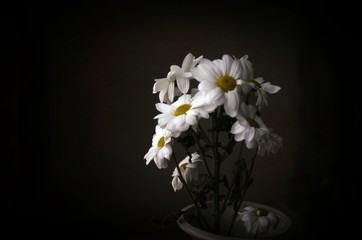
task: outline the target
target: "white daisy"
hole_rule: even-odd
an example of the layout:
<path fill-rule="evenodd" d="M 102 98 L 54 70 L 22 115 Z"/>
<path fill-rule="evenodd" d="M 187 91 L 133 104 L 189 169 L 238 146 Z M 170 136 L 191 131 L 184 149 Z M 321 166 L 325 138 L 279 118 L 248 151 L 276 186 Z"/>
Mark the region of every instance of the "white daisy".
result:
<path fill-rule="evenodd" d="M 263 107 L 268 105 L 267 99 L 267 95 L 266 93 L 272 94 L 276 93 L 281 89 L 279 86 L 273 85 L 269 82 L 264 82 L 264 79 L 260 77 L 256 78 L 254 78 L 254 74 L 253 67 L 251 63 L 248 59 L 248 55 L 244 55 L 240 60 L 242 72 L 242 89 L 245 94 L 248 94 L 251 89 L 255 89 L 255 94 L 257 97 L 256 105 L 257 105 L 260 111 Z"/>
<path fill-rule="evenodd" d="M 152 140 L 152 146 L 146 154 L 145 153 L 144 159 L 146 159 L 146 165 L 147 165 L 153 160 L 159 169 L 163 168 L 167 168 L 168 164 L 168 159 L 169 161 L 173 151 L 171 145 L 172 136 L 171 132 L 165 129 L 164 129 L 157 125 L 155 129 L 155 133 Z"/>
<path fill-rule="evenodd" d="M 179 166 L 182 176 L 186 182 L 190 182 L 195 181 L 198 179 L 198 172 L 197 165 L 196 163 L 201 161 L 203 160 L 199 159 L 200 155 L 195 152 L 191 154 L 191 160 L 189 155 L 183 160 L 179 163 Z M 182 189 L 183 185 L 179 177 L 180 176 L 177 168 L 175 168 L 172 175 L 173 179 L 171 183 L 174 190 L 175 191 Z"/>
<path fill-rule="evenodd" d="M 162 103 L 156 103 L 156 109 L 162 113 L 155 116 L 155 119 L 158 119 L 158 124 L 162 127 L 167 129 L 172 132 L 174 137 L 178 137 L 184 131 L 188 130 L 189 126 L 194 126 L 197 124 L 200 117 L 204 118 L 208 118 L 209 116 L 208 112 L 204 110 L 202 106 L 200 101 L 193 102 L 195 98 L 191 98 L 191 95 L 187 94 L 178 98 L 178 100 L 170 105 Z"/>
<path fill-rule="evenodd" d="M 198 85 L 199 91 L 205 91 L 210 102 L 209 104 L 212 104 L 217 106 L 224 105 L 225 112 L 231 117 L 235 117 L 237 113 L 239 107 L 240 101 L 240 86 L 242 82 L 240 79 L 241 75 L 241 67 L 239 59 L 233 59 L 230 55 L 225 54 L 222 58 L 217 60 L 211 61 L 207 59 L 203 59 L 198 66 L 191 70 L 193 77 L 201 83 Z"/>
<path fill-rule="evenodd" d="M 269 131 L 261 137 L 258 141 L 259 148 L 258 149 L 258 155 L 263 156 L 264 156 L 265 152 L 268 156 L 271 153 L 275 154 L 282 146 L 283 139 L 278 135 L 277 134 L 272 132 L 272 129 L 269 129 Z"/>
<path fill-rule="evenodd" d="M 240 108 L 240 109 L 236 117 L 237 121 L 233 125 L 230 131 L 234 136 L 235 141 L 240 141 L 245 140 L 247 148 L 254 148 L 254 143 L 263 135 L 268 132 L 268 128 L 265 125 L 260 117 L 256 113 L 256 109 L 251 105 L 246 105 L 243 101 Z"/>
<path fill-rule="evenodd" d="M 263 208 L 255 208 L 251 206 L 246 206 L 243 210 L 239 215 L 237 219 L 239 222 L 240 220 L 244 222 L 244 226 L 247 232 L 253 235 L 254 237 L 258 235 L 258 233 L 266 233 L 268 232 L 270 228 L 275 229 L 279 222 L 279 220 L 277 216 L 271 212 L 270 212 Z"/>
<path fill-rule="evenodd" d="M 161 103 L 165 101 L 168 102 L 173 102 L 175 95 L 175 91 L 179 91 L 184 94 L 188 92 L 190 85 L 190 78 L 192 77 L 191 70 L 193 68 L 199 63 L 202 58 L 202 55 L 196 59 L 190 52 L 184 59 L 181 67 L 174 65 L 171 66 L 166 78 L 156 79 L 153 88 L 153 93 L 159 92 L 159 98 Z M 167 99 L 164 98 L 167 92 Z M 177 84 L 177 89 L 175 86 L 175 81 Z"/>

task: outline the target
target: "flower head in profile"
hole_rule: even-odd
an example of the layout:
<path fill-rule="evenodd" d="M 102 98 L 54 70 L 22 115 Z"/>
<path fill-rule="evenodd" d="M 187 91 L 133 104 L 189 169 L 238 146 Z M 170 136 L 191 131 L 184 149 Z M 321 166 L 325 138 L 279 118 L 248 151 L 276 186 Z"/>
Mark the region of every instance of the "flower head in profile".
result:
<path fill-rule="evenodd" d="M 196 98 L 191 98 L 191 94 L 186 94 L 179 97 L 178 100 L 170 105 L 162 103 L 156 103 L 156 109 L 162 113 L 155 116 L 155 119 L 158 119 L 158 123 L 161 127 L 165 128 L 171 132 L 174 137 L 178 137 L 181 133 L 187 130 L 190 126 L 194 126 L 197 124 L 200 117 L 204 118 L 208 118 L 209 116 L 208 112 L 201 107 L 199 101 L 193 100 Z"/>
<path fill-rule="evenodd" d="M 263 108 L 268 105 L 267 98 L 267 93 L 272 94 L 276 93 L 281 89 L 279 86 L 273 85 L 269 82 L 265 82 L 263 78 L 259 77 L 258 78 L 254 78 L 254 73 L 253 68 L 251 63 L 248 59 L 248 55 L 244 55 L 240 60 L 242 71 L 242 89 L 245 94 L 247 94 L 252 90 L 254 90 L 257 97 L 256 106 L 257 104 L 259 111 Z"/>
<path fill-rule="evenodd" d="M 265 125 L 260 117 L 256 114 L 256 110 L 254 106 L 248 105 L 243 102 L 241 105 L 240 110 L 236 117 L 237 121 L 233 125 L 230 131 L 234 136 L 235 141 L 240 141 L 245 140 L 246 146 L 250 149 L 255 147 L 255 144 L 260 137 L 269 131 Z"/>
<path fill-rule="evenodd" d="M 183 160 L 179 163 L 179 168 L 181 172 L 182 176 L 186 182 L 190 182 L 195 181 L 198 179 L 198 175 L 197 162 L 201 161 L 202 160 L 198 158 L 200 157 L 196 152 L 191 154 L 191 160 L 189 155 Z M 177 168 L 176 167 L 172 175 L 173 179 L 171 183 L 174 190 L 175 191 L 182 189 L 183 185 L 179 178 L 180 174 Z"/>
<path fill-rule="evenodd" d="M 267 155 L 271 154 L 269 153 L 275 154 L 282 146 L 283 141 L 281 137 L 272 131 L 272 129 L 269 129 L 269 131 L 261 137 L 258 141 L 258 147 L 259 145 L 258 151 L 258 155 L 263 156 L 266 154 Z"/>
<path fill-rule="evenodd" d="M 146 165 L 147 165 L 153 160 L 159 169 L 163 168 L 167 168 L 168 164 L 168 159 L 169 161 L 173 151 L 171 146 L 172 134 L 171 132 L 165 129 L 164 129 L 157 125 L 155 129 L 155 133 L 152 140 L 152 146 L 146 154 L 145 153 L 144 159 L 146 159 Z"/>
<path fill-rule="evenodd" d="M 243 210 L 239 215 L 237 220 L 239 221 L 241 220 L 244 224 L 246 231 L 254 236 L 258 236 L 258 233 L 264 233 L 268 232 L 270 228 L 274 229 L 278 225 L 279 221 L 278 217 L 274 214 L 270 212 L 263 208 L 257 208 L 250 206 L 246 206 Z"/>
<path fill-rule="evenodd" d="M 240 79 L 241 77 L 241 68 L 240 61 L 224 53 L 222 59 L 217 59 L 213 61 L 206 59 L 200 62 L 198 66 L 193 69 L 192 70 L 193 77 L 200 82 L 198 86 L 200 91 L 205 91 L 205 94 L 210 103 L 214 105 L 219 106 L 223 104 L 225 111 L 229 116 L 234 117 L 236 116 L 241 100 L 240 99 L 240 86 L 242 82 Z"/>
<path fill-rule="evenodd" d="M 159 99 L 161 103 L 165 101 L 173 103 L 175 95 L 175 91 L 180 91 L 180 93 L 185 94 L 188 92 L 190 85 L 190 79 L 192 76 L 191 70 L 199 63 L 202 58 L 202 55 L 196 59 L 190 52 L 184 59 L 181 68 L 177 65 L 173 65 L 171 66 L 166 78 L 156 79 L 153 88 L 153 93 L 159 92 Z M 175 81 L 177 85 L 176 89 Z M 166 95 L 166 100 L 165 98 Z"/>

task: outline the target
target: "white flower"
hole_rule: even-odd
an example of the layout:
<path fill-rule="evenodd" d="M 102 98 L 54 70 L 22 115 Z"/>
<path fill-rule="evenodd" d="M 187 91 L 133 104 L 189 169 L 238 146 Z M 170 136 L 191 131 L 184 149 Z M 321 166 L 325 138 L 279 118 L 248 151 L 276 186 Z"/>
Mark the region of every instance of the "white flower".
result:
<path fill-rule="evenodd" d="M 169 161 L 173 151 L 171 145 L 172 136 L 171 132 L 165 129 L 164 129 L 157 125 L 155 129 L 155 133 L 153 136 L 152 142 L 152 146 L 146 154 L 145 153 L 144 159 L 146 159 L 146 165 L 147 165 L 153 160 L 159 169 L 163 168 L 167 168 L 168 164 L 168 159 Z"/>
<path fill-rule="evenodd" d="M 195 181 L 198 179 L 198 175 L 197 162 L 201 161 L 202 160 L 198 158 L 200 157 L 196 152 L 191 154 L 191 160 L 189 155 L 183 160 L 179 163 L 179 166 L 182 176 L 186 182 L 190 182 Z M 172 175 L 173 179 L 171 183 L 174 190 L 175 191 L 182 189 L 183 185 L 179 177 L 180 176 L 177 168 L 175 168 Z"/>
<path fill-rule="evenodd" d="M 159 98 L 161 103 L 165 101 L 165 96 L 167 92 L 167 97 L 166 102 L 173 102 L 175 94 L 175 91 L 179 91 L 184 94 L 188 92 L 190 85 L 190 79 L 192 76 L 190 70 L 196 66 L 202 58 L 202 56 L 196 59 L 190 52 L 184 59 L 181 67 L 174 65 L 171 66 L 166 78 L 156 79 L 153 88 L 153 93 L 159 92 Z M 177 84 L 177 89 L 175 86 L 175 80 Z"/>
<path fill-rule="evenodd" d="M 230 131 L 234 136 L 235 141 L 241 141 L 245 139 L 246 145 L 249 149 L 255 147 L 255 142 L 264 134 L 269 131 L 265 125 L 262 120 L 256 113 L 256 109 L 251 105 L 246 105 L 243 101 L 240 108 L 240 110 L 236 117 L 237 121 L 233 125 Z"/>
<path fill-rule="evenodd" d="M 237 219 L 237 220 L 241 220 L 243 222 L 247 232 L 253 235 L 253 236 L 257 236 L 258 233 L 267 233 L 271 226 L 272 230 L 273 229 L 278 225 L 279 221 L 278 217 L 274 214 L 270 212 L 263 208 L 255 208 L 251 206 L 246 206 L 243 210 L 239 215 Z"/>
<path fill-rule="evenodd" d="M 282 146 L 283 139 L 278 135 L 270 131 L 272 131 L 270 128 L 269 131 L 260 138 L 258 142 L 259 146 L 258 151 L 258 155 L 263 156 L 264 156 L 265 152 L 268 156 L 271 153 L 275 154 Z"/>
<path fill-rule="evenodd" d="M 219 59 L 212 61 L 204 59 L 200 62 L 198 66 L 193 69 L 192 70 L 193 77 L 201 83 L 198 85 L 199 91 L 205 91 L 205 94 L 210 102 L 209 103 L 217 106 L 224 105 L 225 112 L 231 117 L 235 117 L 237 113 L 239 107 L 240 101 L 240 86 L 242 82 L 240 79 L 241 75 L 241 67 L 239 59 L 233 59 L 230 55 L 224 54 L 221 60 Z"/>
<path fill-rule="evenodd" d="M 242 79 L 243 81 L 241 87 L 244 93 L 248 94 L 252 88 L 256 91 L 255 93 L 257 97 L 256 105 L 257 105 L 260 111 L 263 107 L 268 105 L 266 92 L 267 93 L 272 94 L 276 93 L 281 89 L 279 86 L 273 85 L 269 82 L 264 82 L 264 79 L 260 77 L 258 78 L 254 78 L 254 73 L 253 68 L 251 63 L 248 59 L 248 55 L 244 55 L 240 60 L 242 71 Z"/>
<path fill-rule="evenodd" d="M 197 124 L 200 117 L 204 118 L 208 118 L 209 114 L 203 108 L 200 101 L 193 102 L 195 98 L 191 98 L 191 95 L 187 94 L 178 98 L 178 100 L 170 105 L 162 103 L 156 103 L 156 109 L 162 113 L 155 116 L 155 119 L 158 119 L 158 124 L 162 127 L 167 129 L 172 132 L 174 137 L 178 137 L 184 131 L 188 130 L 189 126 L 193 126 Z"/>

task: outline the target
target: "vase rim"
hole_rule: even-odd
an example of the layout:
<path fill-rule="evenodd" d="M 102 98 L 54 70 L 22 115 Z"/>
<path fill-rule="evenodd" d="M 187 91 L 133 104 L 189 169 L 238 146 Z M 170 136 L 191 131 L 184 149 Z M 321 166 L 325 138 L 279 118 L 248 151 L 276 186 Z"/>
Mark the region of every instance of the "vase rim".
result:
<path fill-rule="evenodd" d="M 185 219 L 182 214 L 177 221 L 178 226 L 187 233 L 192 236 L 197 237 L 197 239 L 214 240 L 240 240 L 240 237 L 234 236 L 228 236 L 215 234 L 201 229 L 191 224 Z M 290 218 L 286 214 L 275 208 L 267 205 L 251 201 L 243 201 L 242 207 L 249 206 L 260 208 L 264 208 L 278 216 L 279 220 L 283 222 L 283 226 L 279 228 L 279 231 L 275 231 L 271 233 L 267 236 L 260 236 L 261 239 L 266 239 L 275 237 L 280 236 L 284 234 L 290 230 L 292 224 Z M 181 209 L 183 211 L 187 211 L 193 208 L 195 204 L 191 204 Z M 248 240 L 252 240 L 256 238 L 245 237 L 241 239 Z M 209 205 L 213 204 L 213 201 L 207 201 L 206 204 Z"/>

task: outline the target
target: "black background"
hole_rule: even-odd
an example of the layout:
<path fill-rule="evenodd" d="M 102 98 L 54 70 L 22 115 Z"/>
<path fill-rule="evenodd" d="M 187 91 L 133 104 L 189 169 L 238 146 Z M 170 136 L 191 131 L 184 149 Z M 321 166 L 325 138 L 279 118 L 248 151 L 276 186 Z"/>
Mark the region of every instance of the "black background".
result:
<path fill-rule="evenodd" d="M 2 186 L 1 203 L 4 234 L 46 237 L 67 236 L 130 239 L 155 239 L 166 237 L 173 239 L 189 239 L 175 224 L 165 229 L 156 228 L 152 220 L 190 204 L 185 192 L 174 193 L 170 184 L 173 165 L 165 170 L 158 170 L 153 163 L 146 167 L 143 157 L 150 146 L 155 124 L 153 118 L 157 113 L 154 105 L 159 97 L 152 94 L 153 79 L 165 77 L 171 64 L 179 65 L 188 52 L 211 59 L 220 58 L 225 53 L 240 57 L 247 53 L 256 68 L 257 74 L 282 88 L 281 92 L 270 97 L 270 106 L 265 115 L 267 124 L 284 138 L 284 147 L 278 154 L 257 163 L 254 184 L 247 198 L 252 200 L 270 204 L 288 213 L 293 219 L 296 231 L 294 239 L 311 239 L 335 235 L 348 208 L 347 202 L 345 159 L 341 156 L 346 115 L 343 109 L 344 89 L 354 87 L 349 68 L 350 60 L 345 54 L 358 49 L 354 38 L 347 29 L 355 24 L 352 19 L 340 16 L 347 11 L 349 16 L 356 16 L 341 6 L 314 2 L 275 3 L 217 1 L 204 3 L 182 2 L 151 3 L 133 2 L 126 5 L 119 2 L 79 2 L 53 1 L 16 3 L 6 5 L 2 16 L 5 59 L 5 77 L 2 81 L 2 139 L 3 143 L 1 180 Z"/>

